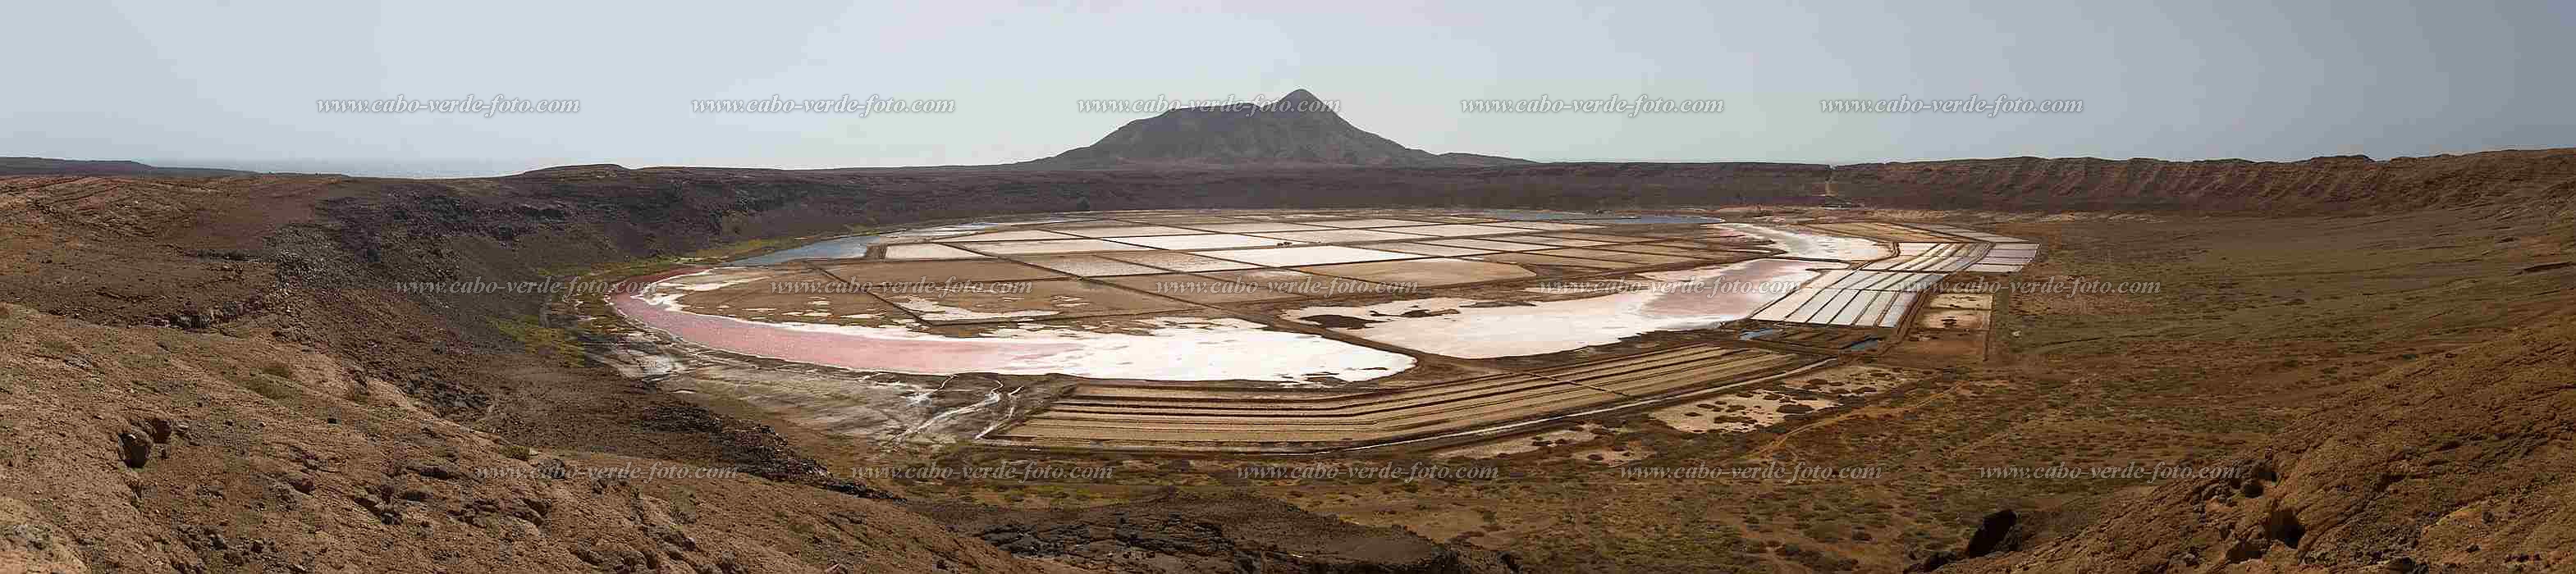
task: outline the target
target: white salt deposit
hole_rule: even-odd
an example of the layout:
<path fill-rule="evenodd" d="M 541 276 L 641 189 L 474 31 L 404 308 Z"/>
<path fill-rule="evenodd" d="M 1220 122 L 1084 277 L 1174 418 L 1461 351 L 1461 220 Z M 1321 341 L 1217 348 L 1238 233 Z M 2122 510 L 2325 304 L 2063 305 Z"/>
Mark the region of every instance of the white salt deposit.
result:
<path fill-rule="evenodd" d="M 1267 266 L 1280 267 L 1373 261 L 1414 258 L 1419 256 L 1411 254 L 1338 246 L 1307 246 L 1299 247 L 1201 252 L 1201 255 Z"/>
<path fill-rule="evenodd" d="M 1102 255 L 1106 258 L 1177 271 L 1192 272 L 1236 270 L 1254 268 L 1254 265 L 1180 252 L 1154 251 L 1138 253 L 1119 253 Z"/>
<path fill-rule="evenodd" d="M 1094 332 L 1077 325 L 1022 324 L 994 330 L 981 337 L 952 337 L 895 325 L 878 327 L 754 321 L 685 312 L 676 305 L 675 285 L 658 281 L 637 293 L 612 298 L 614 308 L 629 319 L 703 345 L 737 353 L 861 370 L 925 374 L 997 373 L 1002 374 L 1064 374 L 1091 378 L 1190 381 L 1235 380 L 1280 382 L 1292 387 L 1312 384 L 1320 377 L 1360 382 L 1391 375 L 1413 367 L 1413 357 L 1353 345 L 1315 335 L 1271 330 L 1257 323 L 1231 318 L 1169 317 L 1124 320 L 1147 325 L 1144 333 Z M 898 324 L 919 325 L 907 318 Z"/>
<path fill-rule="evenodd" d="M 1454 237 L 1524 233 L 1525 229 L 1466 224 L 1415 226 L 1380 230 L 1423 235 Z"/>
<path fill-rule="evenodd" d="M 1015 230 L 965 235 L 942 238 L 932 240 L 942 242 L 991 241 L 1009 241 L 1077 238 L 1076 236 L 1041 230 Z"/>
<path fill-rule="evenodd" d="M 1289 223 L 1255 222 L 1247 223 L 1223 223 L 1190 225 L 1189 227 L 1211 231 L 1233 233 L 1314 230 L 1329 229 L 1324 227 Z"/>
<path fill-rule="evenodd" d="M 1337 230 L 1278 232 L 1257 233 L 1259 236 L 1299 242 L 1332 243 L 1422 239 L 1429 236 L 1391 232 L 1380 230 L 1347 229 Z"/>
<path fill-rule="evenodd" d="M 1865 238 L 1817 233 L 1764 225 L 1737 223 L 1703 225 L 1709 228 L 1727 230 L 1774 241 L 1772 247 L 1789 251 L 1783 256 L 1848 261 L 1864 261 L 1884 258 L 1894 255 L 1886 247 L 1876 241 Z"/>
<path fill-rule="evenodd" d="M 1333 219 L 1331 220 L 1322 220 L 1304 221 L 1303 223 L 1314 225 L 1338 228 L 1367 228 L 1422 225 L 1426 225 L 1428 222 L 1393 219 Z"/>
<path fill-rule="evenodd" d="M 1081 277 L 1091 277 L 1165 273 L 1165 270 L 1091 255 L 1073 255 L 1071 256 L 1033 257 L 1022 260 L 1022 262 Z"/>
<path fill-rule="evenodd" d="M 1200 234 L 1205 232 L 1194 230 L 1164 226 L 1119 226 L 1115 227 L 1092 227 L 1063 229 L 1062 232 L 1089 237 L 1121 237 Z"/>
<path fill-rule="evenodd" d="M 1098 239 L 1072 239 L 1068 240 L 1045 240 L 969 243 L 958 244 L 974 250 L 994 254 L 1040 254 L 1094 251 L 1144 251 L 1150 248 L 1124 244 Z"/>
<path fill-rule="evenodd" d="M 1183 235 L 1116 238 L 1115 241 L 1169 250 L 1184 250 L 1258 247 L 1297 243 L 1291 240 L 1228 234 L 1207 234 L 1203 235 Z"/>
<path fill-rule="evenodd" d="M 981 258 L 983 255 L 948 245 L 925 243 L 888 245 L 883 249 L 887 259 L 898 260 L 959 259 Z"/>
<path fill-rule="evenodd" d="M 1629 290 L 1593 297 L 1510 306 L 1469 307 L 1484 300 L 1441 297 L 1407 300 L 1360 307 L 1311 307 L 1283 312 L 1281 316 L 1292 321 L 1318 315 L 1337 315 L 1381 322 L 1356 328 L 1335 328 L 1338 332 L 1421 351 L 1462 358 L 1487 358 L 1552 353 L 1617 342 L 1622 339 L 1653 331 L 1702 329 L 1745 317 L 1789 291 L 1767 287 L 1804 281 L 1820 264 L 1790 260 L 1762 259 L 1688 270 L 1640 274 L 1650 288 Z"/>
<path fill-rule="evenodd" d="M 1002 312 L 984 312 L 949 306 L 933 300 L 912 296 L 888 296 L 888 301 L 900 307 L 913 312 L 925 320 L 946 320 L 950 321 L 1044 316 L 1059 314 L 1059 311 L 1041 310 L 1026 310 Z"/>

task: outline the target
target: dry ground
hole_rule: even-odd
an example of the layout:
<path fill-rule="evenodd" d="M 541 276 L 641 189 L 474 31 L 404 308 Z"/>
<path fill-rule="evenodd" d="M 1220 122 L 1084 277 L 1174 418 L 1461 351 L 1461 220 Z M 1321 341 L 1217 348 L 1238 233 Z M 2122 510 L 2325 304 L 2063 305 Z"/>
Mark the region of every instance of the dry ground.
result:
<path fill-rule="evenodd" d="M 1751 433 L 1688 433 L 1645 413 L 1598 419 L 1576 431 L 1551 431 L 1493 458 L 1430 460 L 1454 470 L 1494 469 L 1499 476 L 1437 480 L 1352 477 L 1264 480 L 1226 470 L 1261 464 L 1312 464 L 1319 461 L 1177 459 L 1104 455 L 1045 459 L 1064 464 L 1115 465 L 1118 484 L 984 485 L 929 482 L 913 485 L 922 496 L 988 499 L 1007 490 L 1021 506 L 1086 505 L 1144 495 L 1151 484 L 1181 483 L 1185 490 L 1254 490 L 1327 515 L 1510 551 L 1539 571 L 1893 571 L 1962 545 L 1982 515 L 2015 508 L 2045 536 L 2091 522 L 2100 503 L 2142 493 L 2158 481 L 2138 478 L 2058 479 L 1980 476 L 2000 467 L 2219 465 L 2225 453 L 2265 439 L 2341 395 L 2372 392 L 2359 384 L 2375 374 L 2495 336 L 2576 302 L 2576 269 L 2548 266 L 2569 259 L 2570 228 L 2548 217 L 2439 212 L 2375 218 L 2090 220 L 2006 222 L 1998 231 L 2047 241 L 2050 254 L 2022 277 L 2156 282 L 2154 293 L 2014 293 L 1992 318 L 1994 355 L 1896 355 L 1890 361 L 1924 369 L 1920 380 Z M 1643 478 L 1638 469 L 1680 467 L 1738 468 L 1769 464 L 1877 471 L 1872 478 Z M 1029 460 L 1023 453 L 968 452 L 950 457 Z M 1771 392 L 1779 398 L 1814 397 L 1791 388 Z"/>

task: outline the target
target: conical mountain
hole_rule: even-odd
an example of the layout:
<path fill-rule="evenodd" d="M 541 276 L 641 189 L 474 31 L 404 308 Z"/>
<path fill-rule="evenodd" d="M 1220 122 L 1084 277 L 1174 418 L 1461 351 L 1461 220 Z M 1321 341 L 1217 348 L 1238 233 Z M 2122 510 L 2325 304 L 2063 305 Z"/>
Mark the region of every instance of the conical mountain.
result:
<path fill-rule="evenodd" d="M 1313 93 L 1301 88 L 1266 106 L 1249 103 L 1168 110 L 1154 117 L 1132 121 L 1092 145 L 1019 165 L 1046 169 L 1218 169 L 1376 166 L 1381 167 L 1467 167 L 1526 164 L 1525 160 L 1468 154 L 1435 154 L 1406 146 L 1353 126 Z"/>

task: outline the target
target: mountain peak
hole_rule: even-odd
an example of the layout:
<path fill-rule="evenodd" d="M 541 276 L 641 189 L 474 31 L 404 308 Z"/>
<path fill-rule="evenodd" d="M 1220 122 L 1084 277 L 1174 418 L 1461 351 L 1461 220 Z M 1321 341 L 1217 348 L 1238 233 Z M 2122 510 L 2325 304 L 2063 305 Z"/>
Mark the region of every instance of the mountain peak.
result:
<path fill-rule="evenodd" d="M 1440 155 L 1407 147 L 1354 126 L 1338 115 L 1329 103 L 1301 87 L 1266 106 L 1255 102 L 1167 111 L 1154 117 L 1131 121 L 1094 144 L 1020 165 L 1040 169 L 1168 168 L 1191 169 L 1282 168 L 1376 166 L 1413 167 L 1472 167 L 1529 163 L 1509 158 L 1455 154 Z"/>

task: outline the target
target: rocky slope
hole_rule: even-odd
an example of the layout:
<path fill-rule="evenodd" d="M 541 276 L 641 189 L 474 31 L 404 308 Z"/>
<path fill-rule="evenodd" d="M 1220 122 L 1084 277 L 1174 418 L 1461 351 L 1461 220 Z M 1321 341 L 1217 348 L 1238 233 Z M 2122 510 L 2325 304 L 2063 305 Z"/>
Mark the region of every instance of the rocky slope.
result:
<path fill-rule="evenodd" d="M 2359 156 L 2322 157 L 2298 162 L 2259 162 L 2240 160 L 2191 161 L 2018 158 L 1851 165 L 1834 168 L 1834 192 L 1872 205 L 2010 210 L 2119 210 L 2264 213 L 2269 214 L 2362 213 L 2469 207 L 2538 200 L 2553 201 L 2576 196 L 2576 149 L 2520 150 L 2375 161 Z"/>
<path fill-rule="evenodd" d="M 675 462 L 520 446 L 429 413 L 397 385 L 315 349 L 261 338 L 174 330 L 114 328 L 76 321 L 13 305 L 0 305 L 0 465 L 0 571 L 356 572 L 557 571 L 644 572 L 780 572 L 842 567 L 870 571 L 1066 572 L 1071 570 L 1022 560 L 889 503 Z M 813 525 L 806 536 L 786 535 L 799 524 Z"/>
<path fill-rule="evenodd" d="M 2107 518 L 2084 529 L 2040 538 L 2029 548 L 1943 568 L 1942 572 L 2340 572 L 2503 571 L 2560 572 L 2576 569 L 2576 483 L 2576 451 L 2568 447 L 2576 426 L 2576 317 L 2561 315 L 2490 342 L 2422 359 L 2374 378 L 2380 391 L 2352 398 L 2239 453 L 2220 466 L 2249 469 L 2245 476 L 2174 481 L 2103 509 Z"/>
<path fill-rule="evenodd" d="M 914 508 L 1006 550 L 1096 571 L 1151 571 L 1159 569 L 1268 572 L 1294 570 L 1310 565 L 1323 571 L 1496 572 L 1515 570 L 1506 554 L 1471 548 L 1464 552 L 1386 529 L 1300 519 L 1306 513 L 1284 502 L 1247 495 L 1168 497 L 1145 503 L 1117 504 L 1076 510 L 1009 511 L 955 504 L 923 504 Z"/>
<path fill-rule="evenodd" d="M 1157 116 L 1128 123 L 1092 145 L 1015 166 L 1033 169 L 1226 169 L 1339 166 L 1410 167 L 1469 167 L 1526 164 L 1525 160 L 1462 153 L 1436 154 L 1410 148 L 1360 129 L 1341 118 L 1327 103 L 1301 88 L 1268 105 L 1242 104 L 1169 110 Z"/>

